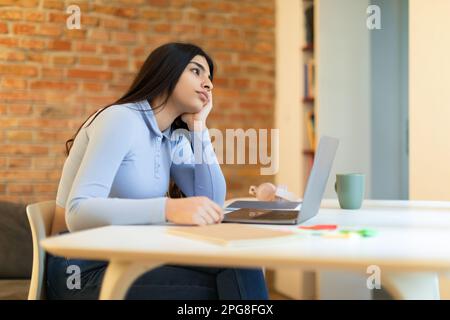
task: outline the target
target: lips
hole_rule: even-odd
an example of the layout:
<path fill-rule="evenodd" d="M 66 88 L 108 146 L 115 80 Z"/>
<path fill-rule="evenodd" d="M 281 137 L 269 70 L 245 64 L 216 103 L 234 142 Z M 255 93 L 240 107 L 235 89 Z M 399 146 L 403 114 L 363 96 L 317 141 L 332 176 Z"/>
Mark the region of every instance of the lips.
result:
<path fill-rule="evenodd" d="M 202 92 L 197 92 L 201 98 L 201 99 L 205 101 L 205 102 L 209 100 L 208 95 L 206 93 Z"/>

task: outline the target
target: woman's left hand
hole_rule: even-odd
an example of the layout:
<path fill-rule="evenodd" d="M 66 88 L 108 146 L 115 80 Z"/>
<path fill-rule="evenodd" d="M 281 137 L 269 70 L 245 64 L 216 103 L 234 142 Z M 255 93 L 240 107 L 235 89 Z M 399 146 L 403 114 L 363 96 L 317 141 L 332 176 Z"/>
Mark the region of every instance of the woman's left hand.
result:
<path fill-rule="evenodd" d="M 206 105 L 202 108 L 202 110 L 196 113 L 186 113 L 181 116 L 182 121 L 183 121 L 187 124 L 190 131 L 201 131 L 205 129 L 206 129 L 206 121 L 207 117 L 212 109 L 213 101 L 211 92 L 208 92 L 208 96 L 209 100 Z"/>

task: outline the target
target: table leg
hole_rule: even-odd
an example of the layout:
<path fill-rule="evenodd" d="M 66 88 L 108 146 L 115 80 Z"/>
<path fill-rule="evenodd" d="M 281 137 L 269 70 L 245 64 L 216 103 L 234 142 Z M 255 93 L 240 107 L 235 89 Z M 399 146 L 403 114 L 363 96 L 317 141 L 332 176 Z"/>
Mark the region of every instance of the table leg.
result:
<path fill-rule="evenodd" d="M 440 300 L 439 281 L 438 273 L 402 273 L 384 272 L 382 276 L 381 283 L 382 287 L 387 290 L 390 295 L 395 299 L 404 300 Z"/>
<path fill-rule="evenodd" d="M 100 296 L 100 300 L 115 300 L 124 299 L 129 288 L 137 278 L 146 272 L 161 265 L 161 263 L 146 264 L 120 261 L 112 261 L 108 264 L 102 284 Z"/>

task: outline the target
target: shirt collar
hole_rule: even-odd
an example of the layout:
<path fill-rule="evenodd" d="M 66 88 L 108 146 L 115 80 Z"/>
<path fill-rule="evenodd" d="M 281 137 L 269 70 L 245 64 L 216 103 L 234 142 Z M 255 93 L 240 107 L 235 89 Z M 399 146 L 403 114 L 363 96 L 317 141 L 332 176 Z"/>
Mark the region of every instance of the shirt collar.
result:
<path fill-rule="evenodd" d="M 163 136 L 168 139 L 170 139 L 171 134 L 172 130 L 172 126 L 170 126 L 166 129 L 163 131 L 160 130 L 157 123 L 154 113 L 152 108 L 146 98 L 139 103 L 142 108 L 142 110 L 145 110 L 144 114 L 149 120 L 150 124 L 150 128 L 156 135 L 160 137 Z"/>

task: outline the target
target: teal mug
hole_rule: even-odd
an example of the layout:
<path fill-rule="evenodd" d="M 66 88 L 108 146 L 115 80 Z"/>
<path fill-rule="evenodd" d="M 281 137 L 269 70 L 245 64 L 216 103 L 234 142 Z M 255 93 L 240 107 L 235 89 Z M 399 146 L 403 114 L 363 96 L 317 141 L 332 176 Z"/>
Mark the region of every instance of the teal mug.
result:
<path fill-rule="evenodd" d="M 342 209 L 360 209 L 364 198 L 365 186 L 365 175 L 358 173 L 352 173 L 348 174 L 337 174 L 336 177 L 335 190 L 338 196 L 339 204 Z"/>

